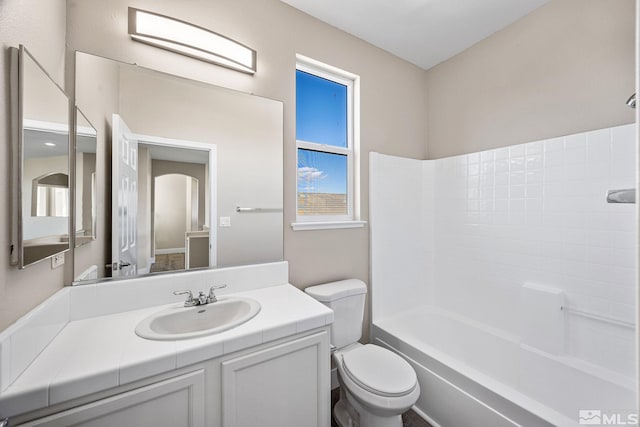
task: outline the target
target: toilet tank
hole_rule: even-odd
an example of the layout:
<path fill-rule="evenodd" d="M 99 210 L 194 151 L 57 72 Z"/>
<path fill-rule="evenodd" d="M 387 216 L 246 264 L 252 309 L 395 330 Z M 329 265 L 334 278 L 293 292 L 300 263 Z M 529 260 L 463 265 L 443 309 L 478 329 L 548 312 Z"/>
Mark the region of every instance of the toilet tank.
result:
<path fill-rule="evenodd" d="M 305 292 L 317 300 L 323 303 L 334 311 L 334 321 L 331 327 L 331 343 L 337 348 L 341 348 L 358 341 L 362 334 L 362 328 L 366 291 L 366 284 L 360 280 L 354 279 L 348 279 L 309 287 L 305 289 Z"/>

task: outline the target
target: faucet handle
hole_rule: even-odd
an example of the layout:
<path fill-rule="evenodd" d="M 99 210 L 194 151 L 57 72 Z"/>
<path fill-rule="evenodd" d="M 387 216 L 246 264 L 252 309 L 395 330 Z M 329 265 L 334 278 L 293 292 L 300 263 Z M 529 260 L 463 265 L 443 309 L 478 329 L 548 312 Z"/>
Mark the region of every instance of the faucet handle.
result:
<path fill-rule="evenodd" d="M 189 290 L 184 290 L 180 291 L 174 291 L 173 294 L 176 295 L 184 295 L 184 294 L 188 295 L 186 300 L 184 304 L 185 307 L 192 306 L 197 304 L 196 300 L 194 300 L 192 292 Z"/>
<path fill-rule="evenodd" d="M 217 302 L 217 298 L 215 294 L 215 290 L 218 289 L 226 288 L 228 286 L 225 284 L 221 284 L 223 285 L 215 285 L 210 287 L 209 293 L 208 302 L 213 303 L 213 302 Z"/>

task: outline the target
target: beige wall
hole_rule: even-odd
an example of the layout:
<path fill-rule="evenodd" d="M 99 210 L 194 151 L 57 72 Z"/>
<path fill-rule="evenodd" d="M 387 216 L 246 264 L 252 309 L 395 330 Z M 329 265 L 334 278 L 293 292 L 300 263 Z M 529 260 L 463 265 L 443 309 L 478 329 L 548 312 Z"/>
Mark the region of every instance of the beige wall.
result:
<path fill-rule="evenodd" d="M 76 208 L 75 212 L 76 218 L 76 231 L 81 230 L 89 231 L 93 234 L 92 213 L 92 176 L 96 171 L 96 153 L 78 152 L 76 156 Z"/>
<path fill-rule="evenodd" d="M 152 199 L 153 211 L 162 212 L 164 216 L 176 216 L 167 222 L 167 226 L 175 223 L 176 227 L 166 227 L 173 231 L 174 236 L 161 236 L 162 231 L 154 218 L 154 236 L 156 249 L 181 248 L 185 247 L 185 234 L 187 230 L 187 202 L 191 200 L 191 193 L 187 194 L 186 177 L 195 178 L 198 182 L 198 224 L 203 225 L 205 221 L 205 212 L 207 184 L 206 168 L 204 164 L 199 164 L 159 160 L 152 160 L 152 191 L 154 195 Z M 161 191 L 156 186 L 161 183 L 157 179 L 172 175 L 171 181 L 164 181 L 176 186 L 181 183 L 182 187 L 176 189 L 175 200 L 175 206 L 170 206 L 171 196 L 164 206 L 158 204 L 157 195 L 164 192 L 165 198 L 172 193 L 172 189 L 166 188 Z M 185 202 L 180 205 L 180 200 Z"/>
<path fill-rule="evenodd" d="M 0 57 L 0 99 L 2 103 L 2 110 L 0 114 L 0 133 L 3 146 L 0 152 L 0 162 L 4 182 L 10 182 L 11 118 L 9 76 L 10 65 L 7 48 L 23 44 L 38 60 L 60 86 L 64 87 L 64 74 L 65 30 L 66 12 L 64 0 L 1 0 L 0 5 L 0 43 L 2 50 Z M 9 185 L 1 185 L 0 190 L 0 203 L 3 207 L 0 211 L 0 330 L 4 329 L 12 322 L 62 287 L 65 280 L 65 268 L 59 268 L 52 271 L 50 261 L 41 262 L 23 271 L 9 265 L 10 219 L 10 203 L 12 191 Z"/>
<path fill-rule="evenodd" d="M 635 90 L 635 0 L 553 0 L 515 23 L 427 72 L 428 126 L 428 158 L 437 158 L 521 143 L 634 122 L 634 112 L 624 103 Z"/>
<path fill-rule="evenodd" d="M 185 249 L 187 202 L 187 179 L 186 175 L 168 174 L 154 178 L 154 226 L 155 246 L 156 252 L 165 249 Z"/>
<path fill-rule="evenodd" d="M 174 174 L 185 175 L 194 178 L 198 181 L 198 213 L 197 211 L 198 224 L 200 228 L 205 224 L 206 213 L 207 187 L 207 173 L 205 164 L 188 163 L 175 161 L 160 160 L 154 159 L 152 163 L 151 171 L 153 180 L 163 175 Z M 152 183 L 152 188 L 156 186 Z"/>
<path fill-rule="evenodd" d="M 149 149 L 139 145 L 138 148 L 138 194 L 137 217 L 137 238 L 138 242 L 137 265 L 138 269 L 150 269 L 149 260 L 153 255 L 152 241 L 153 237 L 152 204 L 152 191 L 153 186 L 152 169 L 152 161 Z"/>

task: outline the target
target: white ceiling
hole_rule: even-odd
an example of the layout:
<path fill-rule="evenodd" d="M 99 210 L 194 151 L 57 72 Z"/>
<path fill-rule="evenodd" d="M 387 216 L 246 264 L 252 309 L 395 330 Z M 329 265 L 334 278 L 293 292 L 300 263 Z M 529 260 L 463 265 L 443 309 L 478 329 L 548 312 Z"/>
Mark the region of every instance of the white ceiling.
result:
<path fill-rule="evenodd" d="M 512 23 L 550 0 L 320 0 L 280 0 L 285 3 L 398 56 L 424 69 L 428 69 L 466 49 L 472 45 Z"/>
<path fill-rule="evenodd" d="M 24 138 L 23 155 L 25 159 L 61 156 L 65 155 L 69 156 L 69 134 L 46 130 L 24 129 Z M 53 147 L 44 143 L 54 143 Z"/>

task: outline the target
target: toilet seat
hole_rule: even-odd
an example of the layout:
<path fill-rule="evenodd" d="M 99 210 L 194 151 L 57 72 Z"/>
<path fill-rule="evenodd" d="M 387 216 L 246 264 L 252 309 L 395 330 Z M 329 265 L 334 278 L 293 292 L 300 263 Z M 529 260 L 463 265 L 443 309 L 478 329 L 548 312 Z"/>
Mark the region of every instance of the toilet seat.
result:
<path fill-rule="evenodd" d="M 357 385 L 370 393 L 380 396 L 392 398 L 405 396 L 413 391 L 417 385 L 417 376 L 411 365 L 395 353 L 376 345 L 367 344 L 359 346 L 341 354 L 341 362 L 344 373 Z"/>

